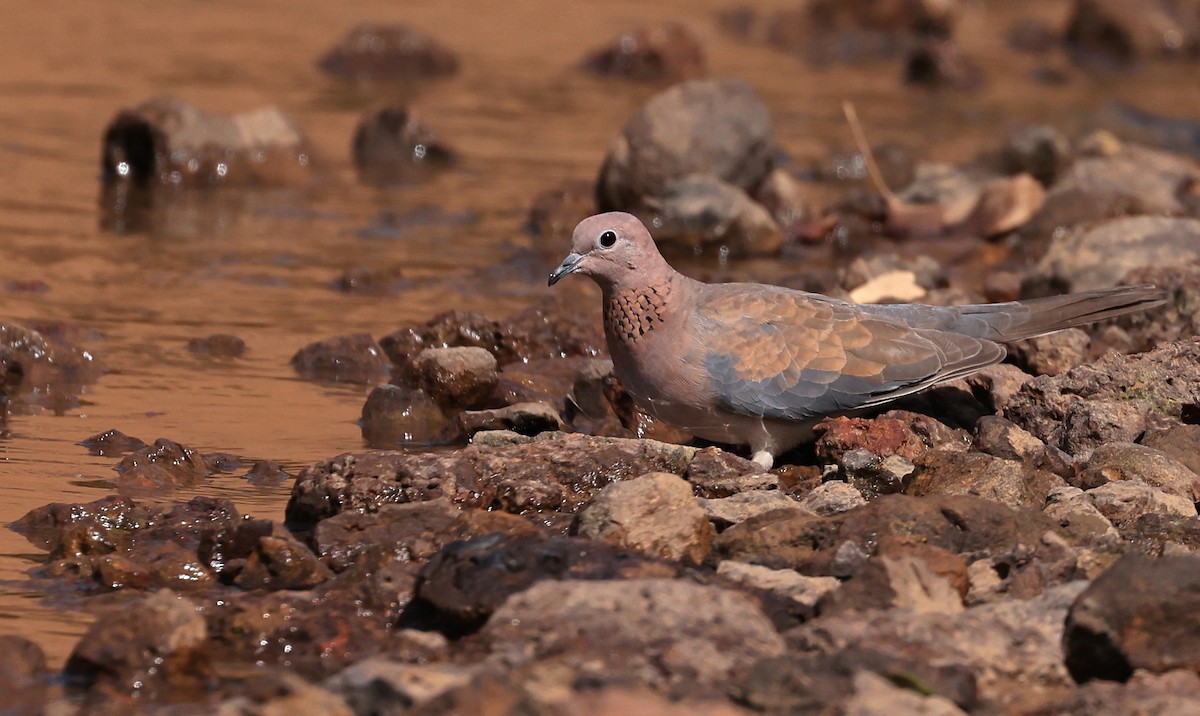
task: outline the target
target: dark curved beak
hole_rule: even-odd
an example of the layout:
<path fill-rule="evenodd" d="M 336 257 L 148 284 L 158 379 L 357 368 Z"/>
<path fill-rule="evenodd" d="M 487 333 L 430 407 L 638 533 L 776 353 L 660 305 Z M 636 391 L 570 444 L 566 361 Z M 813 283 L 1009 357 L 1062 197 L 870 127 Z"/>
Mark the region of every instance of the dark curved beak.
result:
<path fill-rule="evenodd" d="M 582 254 L 574 253 L 570 253 L 564 259 L 560 265 L 549 274 L 548 285 L 552 286 L 565 276 L 575 271 L 582 260 L 584 258 Z"/>

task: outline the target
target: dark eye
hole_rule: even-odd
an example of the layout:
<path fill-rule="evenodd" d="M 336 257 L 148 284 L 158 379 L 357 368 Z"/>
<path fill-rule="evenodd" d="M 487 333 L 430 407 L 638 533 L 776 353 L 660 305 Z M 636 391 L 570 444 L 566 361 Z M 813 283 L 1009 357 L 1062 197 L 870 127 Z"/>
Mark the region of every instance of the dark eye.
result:
<path fill-rule="evenodd" d="M 613 230 L 606 230 L 599 236 L 598 243 L 602 248 L 611 248 L 617 242 L 617 236 Z"/>

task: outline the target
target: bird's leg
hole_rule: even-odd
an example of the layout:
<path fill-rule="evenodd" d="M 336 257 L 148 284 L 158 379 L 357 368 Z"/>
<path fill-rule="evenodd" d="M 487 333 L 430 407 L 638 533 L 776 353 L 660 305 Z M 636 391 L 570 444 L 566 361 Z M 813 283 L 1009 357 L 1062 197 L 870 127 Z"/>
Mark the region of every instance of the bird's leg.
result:
<path fill-rule="evenodd" d="M 770 451 L 763 449 L 754 451 L 752 456 L 751 461 L 761 466 L 765 469 L 768 470 L 772 468 L 774 458 Z"/>

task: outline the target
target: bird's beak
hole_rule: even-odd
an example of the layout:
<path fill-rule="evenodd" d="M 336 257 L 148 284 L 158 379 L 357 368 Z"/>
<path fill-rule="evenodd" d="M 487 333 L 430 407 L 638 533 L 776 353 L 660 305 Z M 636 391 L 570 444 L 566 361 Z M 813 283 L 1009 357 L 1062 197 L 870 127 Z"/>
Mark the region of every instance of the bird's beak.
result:
<path fill-rule="evenodd" d="M 582 254 L 574 253 L 570 253 L 564 259 L 560 265 L 549 274 L 548 285 L 552 286 L 565 276 L 575 271 L 584 257 Z"/>

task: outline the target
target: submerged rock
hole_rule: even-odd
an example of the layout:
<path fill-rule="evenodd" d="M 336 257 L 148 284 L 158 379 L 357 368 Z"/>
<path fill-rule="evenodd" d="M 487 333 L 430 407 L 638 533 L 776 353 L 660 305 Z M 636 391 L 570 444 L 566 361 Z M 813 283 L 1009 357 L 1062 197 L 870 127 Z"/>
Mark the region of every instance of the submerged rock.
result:
<path fill-rule="evenodd" d="M 360 119 L 352 140 L 352 158 L 363 179 L 374 184 L 400 181 L 414 176 L 422 170 L 450 165 L 456 161 L 457 153 L 441 141 L 435 132 L 411 110 L 405 107 L 387 106 L 366 112 Z"/>
<path fill-rule="evenodd" d="M 459 61 L 456 54 L 433 37 L 410 25 L 363 24 L 350 31 L 343 40 L 319 61 L 318 66 L 328 74 L 341 79 L 362 82 L 397 82 L 452 75 L 459 70 Z"/>
<path fill-rule="evenodd" d="M 292 365 L 301 376 L 309 379 L 339 382 L 370 383 L 387 375 L 390 365 L 382 348 L 369 334 L 359 333 L 335 337 L 312 343 L 300 349 L 292 358 Z"/>
<path fill-rule="evenodd" d="M 646 82 L 679 81 L 702 77 L 706 72 L 705 54 L 699 40 L 690 29 L 679 23 L 667 22 L 655 26 L 641 28 L 621 35 L 604 46 L 593 51 L 583 60 L 583 69 L 593 73 L 623 79 Z"/>

